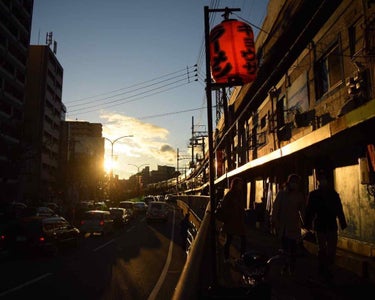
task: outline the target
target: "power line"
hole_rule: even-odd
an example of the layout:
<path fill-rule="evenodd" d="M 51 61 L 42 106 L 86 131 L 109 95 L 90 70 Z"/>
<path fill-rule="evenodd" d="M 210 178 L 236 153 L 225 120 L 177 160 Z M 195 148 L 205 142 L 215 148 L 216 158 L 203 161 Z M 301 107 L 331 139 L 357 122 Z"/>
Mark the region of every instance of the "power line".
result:
<path fill-rule="evenodd" d="M 192 72 L 196 72 L 196 68 L 194 71 L 185 71 L 187 73 L 164 80 L 157 83 L 151 84 L 143 88 L 138 88 L 131 91 L 132 92 L 138 91 L 143 89 L 148 87 L 148 89 L 135 94 L 102 103 L 103 100 L 107 100 L 127 93 L 122 93 L 101 99 L 97 99 L 94 103 L 90 100 L 91 105 L 87 106 L 87 102 L 82 104 L 72 105 L 72 107 L 82 106 L 85 105 L 85 107 L 77 108 L 70 110 L 68 108 L 68 114 L 81 114 L 96 111 L 100 109 L 111 107 L 122 104 L 133 102 L 139 100 L 164 92 L 174 89 L 181 86 L 189 84 L 198 80 L 198 75 L 196 74 L 193 76 L 188 73 Z M 172 82 L 166 83 L 165 82 L 175 79 L 183 76 L 184 78 L 176 80 Z M 187 81 L 183 84 L 180 84 L 173 86 L 174 85 L 183 81 Z M 152 88 L 151 87 L 162 84 L 163 83 L 163 85 Z M 197 78 L 193 81 L 190 79 Z M 171 86 L 170 88 L 165 88 Z M 158 90 L 161 91 L 154 92 Z M 143 97 L 139 97 L 143 95 Z M 97 108 L 99 109 L 92 109 Z"/>
<path fill-rule="evenodd" d="M 114 98 L 120 96 L 133 93 L 134 92 L 151 87 L 152 87 L 159 84 L 164 83 L 173 79 L 184 76 L 185 78 L 181 79 L 184 80 L 186 79 L 186 74 L 180 74 L 180 75 L 170 78 L 151 84 L 131 90 L 130 91 L 117 94 L 103 98 L 95 100 L 96 101 L 101 101 Z M 92 101 L 86 102 L 70 105 L 69 107 L 74 107 L 86 105 L 93 102 Z M 122 99 L 118 99 L 114 101 L 121 100 Z M 140 94 L 136 94 L 135 96 L 139 95 Z M 132 97 L 134 96 L 130 96 L 128 97 Z"/>
<path fill-rule="evenodd" d="M 119 99 L 110 102 L 106 104 L 101 104 L 93 105 L 89 107 L 68 111 L 68 115 L 74 113 L 75 115 L 79 115 L 87 113 L 96 111 L 100 109 L 108 108 L 116 106 L 127 103 L 133 102 L 139 100 L 168 91 L 175 89 L 182 86 L 190 84 L 191 83 L 186 82 L 185 83 L 166 89 L 141 97 L 138 97 L 131 100 L 127 99 L 134 97 L 150 92 L 150 91 L 143 92 L 136 95 L 131 96 L 131 97 Z M 153 89 L 154 90 L 162 88 L 172 84 L 175 84 L 176 82 L 185 81 L 185 79 L 182 79 L 167 85 Z M 100 108 L 90 110 L 90 108 L 96 108 L 94 107 L 98 107 Z M 119 101 L 123 101 L 122 103 L 116 103 Z M 127 102 L 123 100 L 128 100 Z"/>
<path fill-rule="evenodd" d="M 111 94 L 119 91 L 126 90 L 135 87 L 140 86 L 144 84 L 158 80 L 175 74 L 183 72 L 185 73 L 186 72 L 186 68 L 185 68 L 163 75 L 156 77 L 152 79 L 148 80 L 125 87 L 110 91 L 101 93 L 99 94 L 90 96 L 68 101 L 71 103 L 75 102 L 79 102 L 85 100 L 94 98 Z M 187 68 L 190 69 L 196 67 L 196 65 L 192 66 L 188 66 Z"/>

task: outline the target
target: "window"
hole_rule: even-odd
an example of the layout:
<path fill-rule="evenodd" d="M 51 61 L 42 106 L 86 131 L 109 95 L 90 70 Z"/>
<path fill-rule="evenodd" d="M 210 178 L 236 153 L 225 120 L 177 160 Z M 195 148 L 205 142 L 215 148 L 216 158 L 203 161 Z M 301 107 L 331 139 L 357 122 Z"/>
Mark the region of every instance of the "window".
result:
<path fill-rule="evenodd" d="M 320 98 L 342 80 L 342 70 L 341 55 L 339 47 L 337 42 L 333 47 L 317 61 L 315 68 L 315 72 L 316 94 L 318 100 Z"/>

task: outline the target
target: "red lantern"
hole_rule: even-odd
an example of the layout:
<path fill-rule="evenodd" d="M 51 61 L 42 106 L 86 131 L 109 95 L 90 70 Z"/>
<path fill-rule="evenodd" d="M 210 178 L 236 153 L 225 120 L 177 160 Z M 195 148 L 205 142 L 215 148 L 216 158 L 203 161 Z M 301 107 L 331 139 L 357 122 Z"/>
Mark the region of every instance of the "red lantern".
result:
<path fill-rule="evenodd" d="M 250 25 L 234 19 L 228 19 L 223 21 L 212 29 L 209 36 L 210 62 L 212 77 L 216 83 L 230 84 L 234 84 L 238 85 L 252 82 L 256 79 L 257 65 L 253 31 Z"/>

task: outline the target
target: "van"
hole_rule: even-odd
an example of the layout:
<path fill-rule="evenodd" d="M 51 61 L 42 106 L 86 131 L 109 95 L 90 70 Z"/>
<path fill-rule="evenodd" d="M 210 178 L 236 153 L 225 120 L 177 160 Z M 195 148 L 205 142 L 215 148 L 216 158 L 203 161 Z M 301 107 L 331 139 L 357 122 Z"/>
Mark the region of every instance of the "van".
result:
<path fill-rule="evenodd" d="M 156 221 L 160 221 L 167 222 L 169 215 L 169 206 L 166 202 L 158 201 L 153 201 L 149 202 L 148 207 L 146 213 L 146 220 L 147 222 Z"/>

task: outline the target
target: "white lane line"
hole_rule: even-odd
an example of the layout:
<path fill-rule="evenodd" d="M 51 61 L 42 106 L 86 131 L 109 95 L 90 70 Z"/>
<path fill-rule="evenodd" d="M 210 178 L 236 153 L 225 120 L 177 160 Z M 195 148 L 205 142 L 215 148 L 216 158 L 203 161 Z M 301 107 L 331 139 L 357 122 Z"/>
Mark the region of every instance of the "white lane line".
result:
<path fill-rule="evenodd" d="M 136 227 L 134 225 L 132 226 L 128 229 L 125 231 L 128 232 L 134 229 Z"/>
<path fill-rule="evenodd" d="M 104 244 L 94 249 L 93 248 L 93 252 L 95 252 L 114 242 L 114 239 L 111 240 Z"/>
<path fill-rule="evenodd" d="M 175 218 L 175 210 L 173 210 L 173 216 L 172 229 L 169 247 L 169 251 L 167 257 L 167 259 L 162 272 L 157 283 L 156 284 L 149 297 L 148 296 L 148 300 L 152 300 L 156 299 L 156 297 L 163 283 L 168 272 L 169 267 L 171 262 L 173 249 L 174 232 Z"/>
<path fill-rule="evenodd" d="M 0 297 L 2 297 L 10 293 L 14 292 L 34 283 L 43 279 L 53 274 L 51 273 L 47 273 L 34 279 L 24 283 L 25 284 L 19 285 L 19 286 L 3 292 L 1 294 L 0 292 Z"/>

